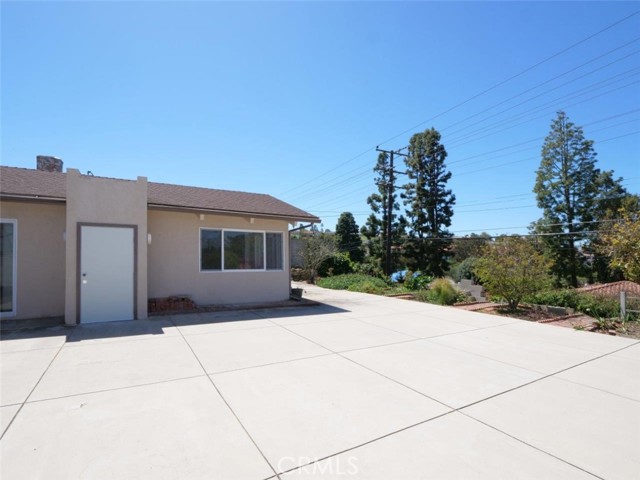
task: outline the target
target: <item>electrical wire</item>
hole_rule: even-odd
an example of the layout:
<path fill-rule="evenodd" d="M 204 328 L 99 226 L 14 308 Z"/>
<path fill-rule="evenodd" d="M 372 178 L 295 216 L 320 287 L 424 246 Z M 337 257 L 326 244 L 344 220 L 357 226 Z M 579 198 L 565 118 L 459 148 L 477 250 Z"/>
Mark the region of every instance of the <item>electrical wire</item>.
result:
<path fill-rule="evenodd" d="M 578 41 L 515 74 L 468 98 L 460 102 L 440 113 L 407 129 L 400 133 L 379 143 L 378 145 L 384 145 L 397 138 L 462 106 L 494 90 L 552 60 L 586 42 L 617 26 L 639 14 L 640 10 L 637 10 Z M 346 165 L 360 158 L 373 151 L 374 147 L 371 147 L 341 163 L 341 164 L 326 171 L 305 182 L 300 183 L 285 191 L 280 193 L 281 196 L 300 189 L 316 181 L 320 178 L 323 178 Z"/>

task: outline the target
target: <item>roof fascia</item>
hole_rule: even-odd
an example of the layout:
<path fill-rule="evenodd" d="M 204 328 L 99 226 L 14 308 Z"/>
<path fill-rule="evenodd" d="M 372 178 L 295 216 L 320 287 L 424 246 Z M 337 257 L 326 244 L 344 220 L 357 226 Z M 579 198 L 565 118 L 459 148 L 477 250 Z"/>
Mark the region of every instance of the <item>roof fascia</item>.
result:
<path fill-rule="evenodd" d="M 3 194 L 0 194 L 0 200 L 3 201 L 24 202 L 35 203 L 47 203 L 66 204 L 66 198 L 31 195 L 4 194 Z"/>
<path fill-rule="evenodd" d="M 281 220 L 289 222 L 296 222 L 305 221 L 313 223 L 320 223 L 320 219 L 312 216 L 290 216 L 241 211 L 214 209 L 209 209 L 193 207 L 183 207 L 167 205 L 155 204 L 149 203 L 147 207 L 151 210 L 161 210 L 182 213 L 212 214 L 237 216 Z"/>

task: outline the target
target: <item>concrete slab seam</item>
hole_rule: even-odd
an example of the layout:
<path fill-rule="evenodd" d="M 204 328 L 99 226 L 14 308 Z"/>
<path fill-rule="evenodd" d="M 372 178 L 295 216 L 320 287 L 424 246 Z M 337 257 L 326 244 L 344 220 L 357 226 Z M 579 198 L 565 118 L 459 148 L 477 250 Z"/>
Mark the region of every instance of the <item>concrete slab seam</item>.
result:
<path fill-rule="evenodd" d="M 207 375 L 219 375 L 253 369 L 271 366 L 296 362 L 301 360 L 305 360 L 335 355 L 335 353 L 330 351 L 331 352 L 304 357 L 274 362 L 263 364 L 244 367 L 239 368 L 220 371 L 212 372 L 207 372 Z"/>
<path fill-rule="evenodd" d="M 281 480 L 277 472 L 255 440 L 240 419 L 211 377 L 211 376 L 207 374 L 208 379 L 211 384 L 219 396 L 225 404 L 247 436 L 254 445 L 269 467 L 278 479 Z M 199 364 L 205 374 L 206 374 L 206 369 L 197 355 L 181 331 L 180 333 L 183 339 Z M 266 477 L 270 479 L 274 477 Z"/>
<path fill-rule="evenodd" d="M 44 370 L 31 390 L 23 402 L 21 402 L 18 409 L 0 436 L 0 440 L 2 440 L 11 427 L 14 421 L 20 413 L 22 409 L 27 402 L 29 398 L 33 393 L 47 372 L 66 344 L 66 340 L 59 348 L 47 366 Z"/>
<path fill-rule="evenodd" d="M 126 390 L 162 384 L 197 378 L 205 377 L 207 374 L 196 375 L 162 380 L 158 381 L 124 386 L 84 392 L 58 396 L 28 401 L 27 403 L 32 404 L 46 402 L 53 400 L 56 400 L 81 396 L 115 391 Z"/>
<path fill-rule="evenodd" d="M 280 473 L 286 473 L 301 468 L 354 449 L 380 439 L 422 424 L 439 417 L 456 412 L 463 414 L 468 417 L 477 420 L 461 410 L 524 387 L 556 375 L 563 372 L 606 356 L 608 356 L 631 347 L 639 343 L 637 342 L 580 363 L 531 381 L 485 398 L 457 408 L 451 406 L 411 387 L 395 379 L 389 377 L 373 369 L 361 364 L 354 360 L 344 356 L 337 352 L 335 354 L 357 365 L 385 378 L 418 394 L 451 409 L 452 410 L 433 418 L 385 435 L 365 443 L 325 457 L 301 466 L 295 467 L 291 469 Z M 586 470 L 535 446 L 531 445 L 524 441 L 490 425 L 489 426 L 495 430 L 508 436 L 531 448 L 546 454 L 571 466 L 600 479 L 600 477 Z"/>
<path fill-rule="evenodd" d="M 490 424 L 476 418 L 468 414 L 469 413 L 459 411 L 459 413 L 470 419 L 475 421 L 488 427 L 506 436 L 515 440 L 520 443 L 529 447 L 535 450 L 545 454 L 592 476 L 601 480 L 606 480 L 606 479 L 587 470 L 566 460 L 551 453 L 527 442 L 496 427 Z"/>
<path fill-rule="evenodd" d="M 341 354 L 347 352 L 340 352 L 332 350 L 327 347 L 323 347 L 333 352 L 337 356 L 371 372 L 375 374 L 393 382 L 422 396 L 438 403 L 452 410 L 455 410 L 455 408 L 441 401 L 431 397 L 419 391 L 381 373 L 357 362 Z M 283 327 L 287 330 L 319 346 L 323 346 L 318 343 L 310 339 L 309 339 L 298 333 L 290 330 Z M 414 340 L 410 340 L 399 342 L 400 343 L 406 343 L 418 341 L 418 339 Z M 370 348 L 375 348 L 373 347 L 367 347 Z"/>
<path fill-rule="evenodd" d="M 357 445 L 353 446 L 323 457 L 316 459 L 305 464 L 290 468 L 290 469 L 279 472 L 279 474 L 285 474 L 308 466 L 342 454 L 362 447 L 371 444 L 380 440 L 427 423 L 432 421 L 454 413 L 454 411 L 452 410 L 407 426 L 401 428 L 387 433 Z"/>

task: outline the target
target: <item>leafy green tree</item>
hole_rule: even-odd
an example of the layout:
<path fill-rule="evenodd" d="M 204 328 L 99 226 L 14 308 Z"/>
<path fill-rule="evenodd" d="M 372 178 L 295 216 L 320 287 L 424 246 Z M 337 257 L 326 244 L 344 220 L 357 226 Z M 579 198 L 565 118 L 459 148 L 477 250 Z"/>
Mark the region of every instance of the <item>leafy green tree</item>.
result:
<path fill-rule="evenodd" d="M 409 155 L 405 159 L 409 181 L 404 187 L 403 199 L 406 209 L 409 237 L 405 245 L 405 254 L 410 270 L 423 271 L 433 276 L 442 276 L 448 268 L 448 258 L 450 254 L 451 236 L 447 229 L 451 224 L 455 197 L 447 185 L 452 175 L 446 168 L 445 161 L 447 154 L 444 146 L 440 143 L 441 134 L 432 128 L 412 136 L 408 149 Z"/>
<path fill-rule="evenodd" d="M 369 255 L 381 269 L 386 263 L 386 251 L 384 241 L 388 215 L 391 215 L 392 229 L 391 241 L 393 246 L 401 244 L 406 222 L 403 216 L 394 213 L 400 209 L 397 199 L 397 195 L 394 191 L 392 203 L 393 209 L 389 212 L 388 203 L 388 190 L 390 183 L 390 159 L 387 153 L 381 152 L 378 156 L 377 162 L 374 168 L 377 191 L 367 198 L 367 202 L 372 211 L 361 231 L 362 235 L 366 238 L 366 246 Z M 392 271 L 398 267 L 399 259 L 398 249 L 392 249 Z"/>
<path fill-rule="evenodd" d="M 577 245 L 586 237 L 583 233 L 591 229 L 598 198 L 598 185 L 602 180 L 601 173 L 596 167 L 596 154 L 593 148 L 593 141 L 585 139 L 582 128 L 570 122 L 566 114 L 560 110 L 552 123 L 550 133 L 546 138 L 542 148 L 540 165 L 537 172 L 534 190 L 539 208 L 543 209 L 543 218 L 534 224 L 534 232 L 547 234 L 544 238 L 546 249 L 553 261 L 553 271 L 558 279 L 567 281 L 572 286 L 577 286 L 577 278 L 580 271 L 580 260 Z"/>
<path fill-rule="evenodd" d="M 364 258 L 364 253 L 362 249 L 362 238 L 361 240 L 359 229 L 354 217 L 351 212 L 343 212 L 340 216 L 336 225 L 335 234 L 336 244 L 339 251 L 348 253 L 350 259 L 354 262 L 362 262 Z"/>
<path fill-rule="evenodd" d="M 640 196 L 631 194 L 621 185 L 622 179 L 613 180 L 612 172 L 606 171 L 601 173 L 599 181 L 599 196 L 595 213 L 595 219 L 592 231 L 596 231 L 595 235 L 590 235 L 589 239 L 581 249 L 589 256 L 589 264 L 590 268 L 587 272 L 588 283 L 600 282 L 605 283 L 623 279 L 623 273 L 615 264 L 610 262 L 609 256 L 603 254 L 602 238 L 620 218 L 621 212 L 629 214 L 640 212 Z"/>
<path fill-rule="evenodd" d="M 334 237 L 325 233 L 315 233 L 312 235 L 305 237 L 303 246 L 300 253 L 303 263 L 303 267 L 309 274 L 310 282 L 315 283 L 318 270 L 322 263 L 336 254 L 337 250 Z"/>
<path fill-rule="evenodd" d="M 474 272 L 480 281 L 491 294 L 499 296 L 507 300 L 509 310 L 515 310 L 522 299 L 526 296 L 539 292 L 548 286 L 550 278 L 548 274 L 549 262 L 542 254 L 537 251 L 530 241 L 520 237 L 500 237 L 493 243 L 486 246 L 481 257 L 476 261 Z"/>
<path fill-rule="evenodd" d="M 622 271 L 626 279 L 640 283 L 640 211 L 636 211 L 630 212 L 623 209 L 619 213 L 620 219 L 611 225 L 609 229 L 602 234 L 599 250 L 608 257 L 612 268 L 617 268 Z"/>

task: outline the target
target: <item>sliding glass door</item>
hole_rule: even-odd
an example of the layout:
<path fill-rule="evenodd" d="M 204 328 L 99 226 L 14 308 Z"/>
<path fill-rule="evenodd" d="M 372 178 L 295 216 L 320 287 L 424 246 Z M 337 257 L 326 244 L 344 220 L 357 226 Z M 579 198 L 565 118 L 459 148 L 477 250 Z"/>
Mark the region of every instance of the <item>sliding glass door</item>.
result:
<path fill-rule="evenodd" d="M 15 220 L 0 220 L 0 312 L 2 316 L 15 314 L 16 275 L 16 224 Z"/>

